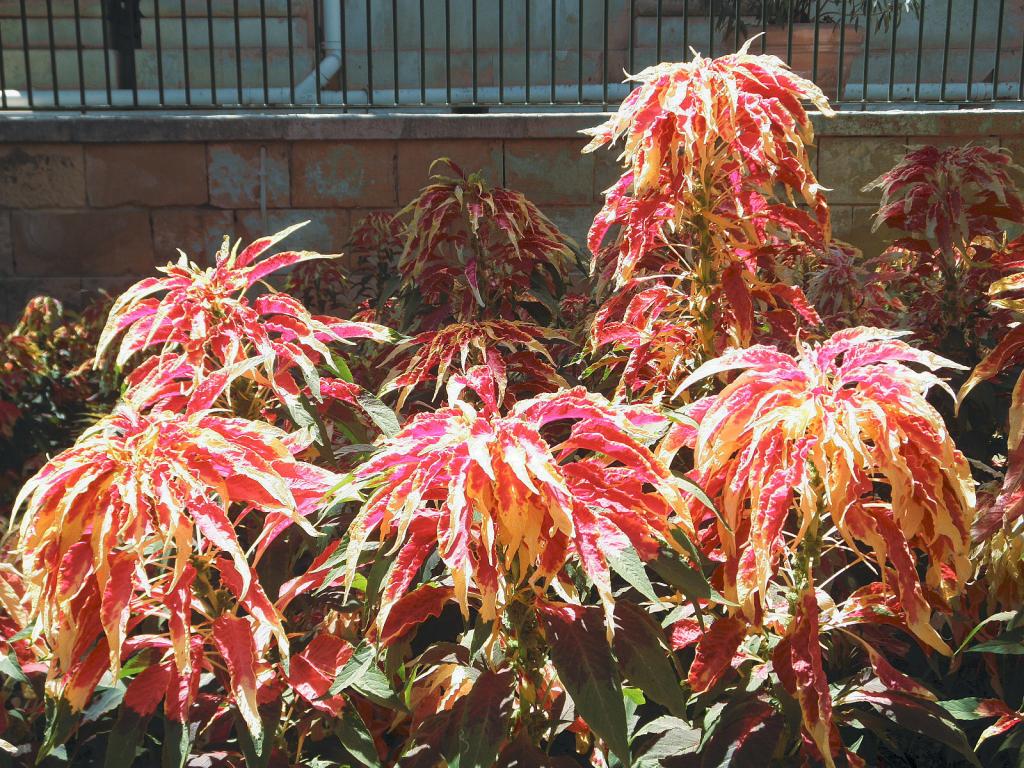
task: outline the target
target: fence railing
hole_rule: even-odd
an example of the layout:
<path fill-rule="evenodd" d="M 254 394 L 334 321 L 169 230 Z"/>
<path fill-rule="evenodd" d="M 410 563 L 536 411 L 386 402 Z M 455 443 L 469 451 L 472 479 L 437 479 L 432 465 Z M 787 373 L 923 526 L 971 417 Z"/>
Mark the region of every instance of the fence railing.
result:
<path fill-rule="evenodd" d="M 660 61 L 689 59 L 691 48 L 709 56 L 731 52 L 756 34 L 751 51 L 775 54 L 812 79 L 841 107 L 900 105 L 1024 104 L 1024 3 L 1019 0 L 0 0 L 0 110 L 250 109 L 435 110 L 471 111 L 552 108 L 608 108 L 629 93 L 622 76 Z"/>

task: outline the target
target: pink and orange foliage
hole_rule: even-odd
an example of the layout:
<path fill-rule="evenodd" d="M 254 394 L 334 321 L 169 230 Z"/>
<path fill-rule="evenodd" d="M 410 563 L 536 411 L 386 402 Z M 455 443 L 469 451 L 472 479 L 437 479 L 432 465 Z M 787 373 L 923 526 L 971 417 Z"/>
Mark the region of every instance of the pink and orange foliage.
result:
<path fill-rule="evenodd" d="M 402 279 L 397 310 L 400 329 L 417 333 L 393 352 L 387 362 L 397 362 L 388 375 L 385 390 L 401 389 L 399 408 L 415 388 L 436 379 L 435 396 L 450 373 L 464 373 L 474 366 L 484 365 L 503 394 L 510 378 L 527 392 L 547 391 L 565 383 L 553 368 L 555 354 L 572 346 L 563 335 L 544 326 L 554 326 L 574 258 L 571 242 L 521 193 L 488 184 L 480 173 L 467 175 L 450 161 L 435 161 L 444 164 L 452 175 L 433 175 L 430 184 L 397 216 L 403 223 L 404 247 L 399 264 Z"/>
<path fill-rule="evenodd" d="M 597 367 L 630 368 L 622 383 L 629 395 L 660 397 L 701 363 L 730 347 L 749 345 L 765 323 L 770 333 L 789 334 L 800 324 L 819 325 L 819 319 L 799 288 L 780 281 L 777 253 L 795 241 L 815 245 L 827 242 L 830 230 L 827 204 L 807 158 L 813 129 L 801 101 L 808 100 L 828 115 L 828 102 L 816 85 L 795 75 L 774 57 L 749 55 L 745 45 L 740 52 L 711 60 L 695 54 L 692 62 L 652 66 L 634 77 L 638 84 L 608 123 L 586 132 L 593 137 L 584 152 L 624 140 L 622 177 L 609 190 L 588 237 L 601 297 L 611 289 L 616 306 L 600 310 L 590 338 L 590 351 L 599 356 Z M 657 307 L 654 328 L 635 319 L 637 306 Z M 669 333 L 676 343 L 662 346 L 657 339 Z M 796 208 L 795 195 L 810 208 L 810 213 Z M 613 227 L 617 232 L 609 245 L 603 245 Z"/>
<path fill-rule="evenodd" d="M 718 663 L 728 662 L 745 635 L 739 628 L 773 625 L 782 637 L 772 656 L 772 669 L 801 707 L 805 732 L 827 764 L 832 765 L 840 744 L 831 717 L 832 703 L 819 645 L 819 605 L 828 598 L 815 588 L 826 565 L 831 573 L 861 562 L 872 562 L 881 590 L 892 591 L 892 615 L 923 644 L 947 655 L 953 652 L 931 623 L 934 607 L 944 608 L 973 575 L 969 534 L 974 512 L 974 486 L 967 462 L 956 448 L 939 414 L 925 398 L 931 387 L 948 387 L 930 371 L 957 365 L 899 340 L 902 333 L 881 329 L 857 328 L 840 331 L 820 345 L 799 344 L 796 358 L 765 345 L 732 351 L 699 367 L 681 386 L 731 370 L 743 371 L 718 394 L 699 400 L 687 409 L 698 423 L 676 425 L 661 447 L 669 456 L 685 444 L 693 450 L 692 478 L 717 502 L 718 517 L 700 508 L 692 526 L 703 531 L 702 544 L 722 559 L 720 589 L 737 606 L 730 622 L 730 640 L 715 646 Z M 872 666 L 889 665 L 871 649 Z"/>
<path fill-rule="evenodd" d="M 279 613 L 261 585 L 253 567 L 267 548 L 293 524 L 315 536 L 310 518 L 337 479 L 331 472 L 293 458 L 307 446 L 300 433 L 288 434 L 268 424 L 219 414 L 209 409 L 218 392 L 207 391 L 193 397 L 184 412 L 140 412 L 129 399 L 85 433 L 74 446 L 53 458 L 23 489 L 19 499 L 22 515 L 18 544 L 24 577 L 36 598 L 29 617 L 52 651 L 47 683 L 51 695 L 67 703 L 72 713 L 82 712 L 104 672 L 117 673 L 129 658 L 145 652 L 150 664 L 132 681 L 125 696 L 146 686 L 155 706 L 163 697 L 167 717 L 182 723 L 195 701 L 200 674 L 211 665 L 207 657 L 215 653 L 227 667 L 231 695 L 255 741 L 263 737 L 258 710 L 257 678 L 265 672 L 259 685 L 272 685 L 274 663 L 287 664 L 290 643 Z"/>
<path fill-rule="evenodd" d="M 225 246 L 207 271 L 183 259 L 119 297 L 103 332 L 67 344 L 130 369 L 121 402 L 48 462 L 21 490 L 19 527 L 0 565 L 2 747 L 79 764 L 154 764 L 160 740 L 164 765 L 473 766 L 857 766 L 940 762 L 920 736 L 930 736 L 960 763 L 980 764 L 965 735 L 973 732 L 980 755 L 1019 761 L 1024 733 L 1013 669 L 997 657 L 1020 652 L 1022 383 L 1009 398 L 1009 422 L 985 437 L 1010 437 L 1003 481 L 977 495 L 959 421 L 944 413 L 940 371 L 964 367 L 907 342 L 899 319 L 931 317 L 927 296 L 998 277 L 974 337 L 993 349 L 961 389 L 961 398 L 1020 362 L 1024 338 L 1013 325 L 1000 342 L 991 326 L 1024 313 L 1020 243 L 1007 243 L 999 228 L 1019 215 L 1003 155 L 971 151 L 919 156 L 887 178 L 883 220 L 922 233 L 898 242 L 892 266 L 831 239 L 826 201 L 807 160 L 812 130 L 802 100 L 829 111 L 821 92 L 771 58 L 744 51 L 650 68 L 588 149 L 625 139 L 625 171 L 591 230 L 596 296 L 566 294 L 573 247 L 526 198 L 455 169 L 434 179 L 398 217 L 372 216 L 352 236 L 347 284 L 337 262 L 309 253 L 266 254 L 288 231 L 241 249 Z M 591 370 L 615 399 L 570 383 L 571 328 L 591 309 Z M 262 285 L 264 277 L 294 266 L 288 287 L 343 317 L 312 313 L 300 299 Z M 399 418 L 360 386 L 390 366 L 381 389 L 410 412 Z M 411 335 L 393 352 L 350 342 L 388 340 L 385 319 Z M 35 345 L 57 344 L 61 325 L 42 323 Z M 32 375 L 33 353 L 4 372 L 12 378 Z M 432 382 L 447 404 L 434 405 L 416 389 Z M 958 193 L 940 169 L 961 173 Z"/>
<path fill-rule="evenodd" d="M 906 234 L 893 240 L 884 255 L 894 264 L 892 288 L 908 306 L 905 322 L 922 339 L 969 364 L 976 361 L 978 353 L 1006 323 L 1009 315 L 1000 307 L 990 307 L 984 291 L 999 277 L 1007 259 L 1006 226 L 1024 224 L 1024 203 L 1017 192 L 1014 177 L 1019 170 L 1006 152 L 980 146 L 940 148 L 925 146 L 911 151 L 892 169 L 865 187 L 865 191 L 876 189 L 882 190 L 881 204 L 875 218 L 874 229 L 884 226 Z"/>
<path fill-rule="evenodd" d="M 159 350 L 138 364 L 126 377 L 129 390 L 137 387 L 161 399 L 163 406 L 174 409 L 212 375 L 231 366 L 243 366 L 246 381 L 273 393 L 293 414 L 300 412 L 302 395 L 321 400 L 321 367 L 336 368 L 329 343 L 349 344 L 358 339 L 389 340 L 392 333 L 382 326 L 311 314 L 295 297 L 270 290 L 249 299 L 245 294 L 270 274 L 305 261 L 328 258 L 313 252 L 286 251 L 260 259 L 267 251 L 303 224 L 299 224 L 270 237 L 261 238 L 239 252 L 239 242 L 232 247 L 227 237 L 216 257 L 215 265 L 204 270 L 188 260 L 183 253 L 180 260 L 161 269 L 165 276 L 146 278 L 130 288 L 115 301 L 97 347 L 97 365 L 101 365 L 108 350 L 116 346 L 115 365 L 122 368 L 142 353 Z"/>
<path fill-rule="evenodd" d="M 606 619 L 587 622 L 587 648 L 597 652 L 611 680 L 613 659 L 603 638 L 636 627 L 635 615 L 623 622 L 613 594 L 612 570 L 629 552 L 637 564 L 656 557 L 673 537 L 670 528 L 689 530 L 685 497 L 687 486 L 656 458 L 649 445 L 667 428 L 668 420 L 649 408 L 614 404 L 579 387 L 518 401 L 503 415 L 490 372 L 477 368 L 448 380 L 449 406 L 416 415 L 355 473 L 372 490 L 350 527 L 343 561 L 346 584 L 354 582 L 369 541 L 376 538 L 391 564 L 374 597 L 373 633 L 384 647 L 407 641 L 427 619 L 438 616 L 449 601 L 458 605 L 465 621 L 473 620 L 491 659 L 475 666 L 466 658 L 440 665 L 433 661 L 431 674 L 413 686 L 421 721 L 440 714 L 448 722 L 478 697 L 495 707 L 490 698 L 507 700 L 515 716 L 506 711 L 489 747 L 495 756 L 506 735 L 523 731 L 536 740 L 547 726 L 556 697 L 556 672 L 542 661 L 547 654 L 544 637 L 558 632 L 544 617 L 579 614 L 580 622 L 590 607 L 550 601 L 551 589 L 564 600 L 582 601 L 593 585 Z M 591 724 L 620 756 L 629 755 L 617 728 L 599 719 Z M 667 682 L 675 678 L 666 653 L 655 648 L 652 669 L 663 664 Z M 656 647 L 657 630 L 641 612 L 644 641 Z M 560 676 L 580 659 L 554 659 Z M 433 743 L 435 735 L 417 730 L 417 740 Z M 568 641 L 559 639 L 551 653 L 563 653 Z M 479 408 L 466 399 L 466 389 L 474 390 Z M 559 683 L 580 692 L 571 677 Z M 489 723 L 500 713 L 487 712 L 482 718 Z M 441 570 L 424 566 L 435 557 Z"/>

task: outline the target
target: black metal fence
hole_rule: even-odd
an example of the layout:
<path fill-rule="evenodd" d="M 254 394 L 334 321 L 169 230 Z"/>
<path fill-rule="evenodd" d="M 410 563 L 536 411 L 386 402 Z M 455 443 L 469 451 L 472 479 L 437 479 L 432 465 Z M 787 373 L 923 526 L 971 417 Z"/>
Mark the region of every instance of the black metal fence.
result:
<path fill-rule="evenodd" d="M 433 110 L 471 111 L 552 108 L 608 108 L 629 92 L 622 76 L 660 61 L 689 58 L 691 48 L 711 57 L 736 50 L 751 36 L 751 51 L 775 54 L 818 83 L 837 105 L 863 108 L 890 105 L 1024 104 L 1024 2 L 1011 0 L 0 0 L 0 110 L 250 109 Z"/>

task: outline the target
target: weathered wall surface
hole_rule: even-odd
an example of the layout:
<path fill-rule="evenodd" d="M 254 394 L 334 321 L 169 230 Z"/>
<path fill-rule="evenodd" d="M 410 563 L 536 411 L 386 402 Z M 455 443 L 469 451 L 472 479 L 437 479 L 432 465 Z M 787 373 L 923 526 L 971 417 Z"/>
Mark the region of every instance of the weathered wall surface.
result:
<path fill-rule="evenodd" d="M 428 165 L 435 157 L 448 156 L 468 170 L 483 170 L 492 181 L 523 191 L 561 227 L 582 243 L 604 190 L 617 175 L 614 152 L 579 155 L 585 140 L 578 132 L 603 120 L 597 113 L 561 115 L 456 115 L 376 116 L 351 115 L 129 116 L 14 116 L 0 119 L 0 317 L 10 318 L 32 294 L 47 293 L 72 301 L 96 287 L 117 290 L 175 257 L 179 247 L 197 261 L 207 261 L 225 233 L 248 239 L 308 218 L 312 223 L 294 236 L 290 246 L 337 253 L 355 222 L 369 210 L 397 210 L 426 182 Z M 817 143 L 814 161 L 822 184 L 829 187 L 836 235 L 876 254 L 887 234 L 870 232 L 877 194 L 859 191 L 900 157 L 908 144 L 973 142 L 1006 147 L 1024 159 L 1024 111 L 842 113 L 829 121 L 815 116 Z"/>

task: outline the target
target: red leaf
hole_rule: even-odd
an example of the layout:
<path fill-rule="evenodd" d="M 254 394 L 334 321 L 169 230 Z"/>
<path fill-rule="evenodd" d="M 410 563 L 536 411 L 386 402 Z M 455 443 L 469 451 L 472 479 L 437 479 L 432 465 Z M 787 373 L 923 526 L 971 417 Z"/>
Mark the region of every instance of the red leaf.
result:
<path fill-rule="evenodd" d="M 428 618 L 439 616 L 445 604 L 454 598 L 453 588 L 425 584 L 405 595 L 394 603 L 380 632 L 380 643 L 385 646 L 389 645 L 408 631 Z"/>
<path fill-rule="evenodd" d="M 696 654 L 688 675 L 688 683 L 695 694 L 705 692 L 719 682 L 731 665 L 732 660 L 746 633 L 746 622 L 735 616 L 718 618 L 699 640 L 696 649 Z"/>
<path fill-rule="evenodd" d="M 213 639 L 228 669 L 230 685 L 234 700 L 254 742 L 258 743 L 262 739 L 263 725 L 258 709 L 256 671 L 257 658 L 252 628 L 247 620 L 226 614 L 216 619 L 213 624 Z"/>
<path fill-rule="evenodd" d="M 128 684 L 122 704 L 140 716 L 145 717 L 153 713 L 165 694 L 171 678 L 171 669 L 169 664 L 153 664 L 142 671 Z"/>

